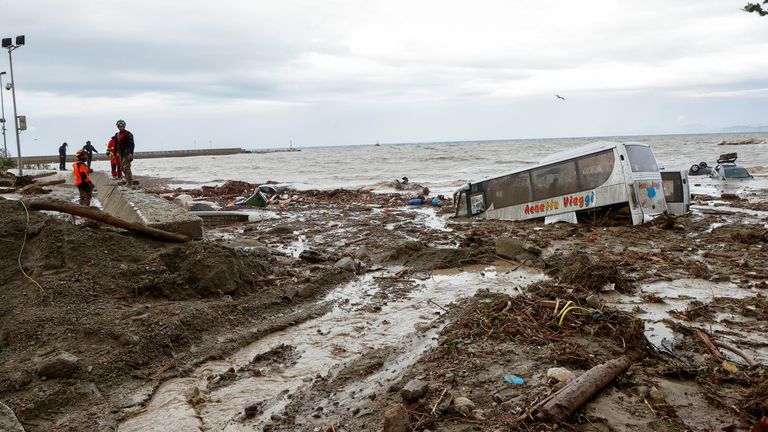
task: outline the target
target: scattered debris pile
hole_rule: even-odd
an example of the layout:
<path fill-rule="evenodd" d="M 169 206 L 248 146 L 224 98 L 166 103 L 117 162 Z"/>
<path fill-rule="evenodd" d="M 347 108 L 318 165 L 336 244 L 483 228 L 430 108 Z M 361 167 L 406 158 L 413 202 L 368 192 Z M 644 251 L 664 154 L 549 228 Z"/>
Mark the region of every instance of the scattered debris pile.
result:
<path fill-rule="evenodd" d="M 493 261 L 488 249 L 468 248 L 440 248 L 430 247 L 419 241 L 405 240 L 399 242 L 373 258 L 373 262 L 377 264 L 400 265 L 416 270 L 429 270 L 451 268 L 476 263 L 488 263 Z"/>
<path fill-rule="evenodd" d="M 35 195 L 48 193 L 51 191 L 44 187 L 66 183 L 64 179 L 48 180 L 49 181 L 40 180 L 47 177 L 55 175 L 55 172 L 49 172 L 33 175 L 24 175 L 19 177 L 9 172 L 0 172 L 0 193 L 8 193 L 17 192 L 23 195 Z"/>
<path fill-rule="evenodd" d="M 755 138 L 749 138 L 749 139 L 730 141 L 724 140 L 717 144 L 719 145 L 746 145 L 759 144 L 763 143 L 763 140 Z"/>
<path fill-rule="evenodd" d="M 607 286 L 611 286 L 618 291 L 624 293 L 633 293 L 634 288 L 621 273 L 617 265 L 603 258 L 598 260 L 585 253 L 576 252 L 568 255 L 556 255 L 548 258 L 547 263 L 555 268 L 550 273 L 564 283 L 571 284 L 592 293 L 598 292 Z"/>

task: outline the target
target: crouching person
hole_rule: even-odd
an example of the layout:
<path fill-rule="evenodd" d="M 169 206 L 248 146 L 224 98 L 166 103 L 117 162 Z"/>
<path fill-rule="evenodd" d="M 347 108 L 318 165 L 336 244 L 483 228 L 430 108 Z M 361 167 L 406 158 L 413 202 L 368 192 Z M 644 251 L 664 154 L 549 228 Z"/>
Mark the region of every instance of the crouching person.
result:
<path fill-rule="evenodd" d="M 79 193 L 79 205 L 90 206 L 93 191 L 95 187 L 90 179 L 89 173 L 89 169 L 86 162 L 87 156 L 86 152 L 82 150 L 78 150 L 75 154 L 77 159 L 73 166 L 74 182 L 78 189 Z"/>

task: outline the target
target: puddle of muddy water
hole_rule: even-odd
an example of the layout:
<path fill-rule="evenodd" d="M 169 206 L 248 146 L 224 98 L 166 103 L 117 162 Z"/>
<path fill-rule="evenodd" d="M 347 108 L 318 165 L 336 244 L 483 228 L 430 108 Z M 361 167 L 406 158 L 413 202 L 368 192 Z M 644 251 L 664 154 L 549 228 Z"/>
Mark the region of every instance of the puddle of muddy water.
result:
<path fill-rule="evenodd" d="M 286 245 L 282 245 L 276 246 L 277 250 L 293 257 L 298 258 L 301 253 L 307 248 L 307 240 L 306 236 L 302 234 L 298 236 L 296 240 Z"/>
<path fill-rule="evenodd" d="M 445 232 L 449 232 L 453 230 L 447 227 L 447 217 L 438 214 L 434 208 L 419 208 L 417 207 L 412 210 L 416 215 L 416 222 L 428 228 Z"/>
<path fill-rule="evenodd" d="M 665 321 L 683 322 L 669 314 L 672 310 L 685 311 L 694 299 L 704 303 L 710 302 L 716 297 L 724 297 L 738 299 L 755 296 L 760 293 L 765 294 L 768 290 L 753 288 L 743 288 L 729 282 L 714 282 L 698 279 L 680 279 L 667 282 L 656 282 L 641 286 L 640 292 L 655 294 L 662 299 L 665 303 L 650 303 L 638 296 L 620 294 L 615 291 L 604 293 L 603 297 L 609 305 L 618 309 L 629 311 L 639 308 L 638 317 L 646 321 L 646 336 L 656 346 L 662 348 L 673 343 L 676 334 Z M 749 350 L 757 358 L 768 361 L 768 336 L 744 331 L 721 323 L 724 319 L 746 323 L 751 319 L 730 314 L 715 315 L 713 322 L 706 324 L 706 330 L 711 333 L 725 335 L 737 341 L 737 346 L 739 340 L 762 344 L 761 349 Z M 731 357 L 735 361 L 739 361 L 739 357 Z M 693 324 L 686 321 L 686 325 Z M 727 356 L 732 355 L 726 351 Z"/>
<path fill-rule="evenodd" d="M 727 206 L 701 205 L 690 205 L 691 210 L 701 212 L 711 211 L 715 211 L 724 213 L 748 215 L 753 217 L 757 220 L 763 220 L 768 218 L 768 212 L 764 211 L 756 210 Z"/>
<path fill-rule="evenodd" d="M 542 279 L 543 275 L 501 267 L 477 267 L 478 271 L 455 273 L 449 272 L 437 273 L 422 281 L 415 281 L 407 295 L 392 299 L 383 304 L 374 297 L 381 288 L 375 277 L 382 274 L 370 274 L 330 293 L 326 299 L 337 304 L 332 311 L 321 317 L 266 337 L 223 360 L 209 362 L 199 367 L 188 377 L 170 380 L 159 387 L 144 411 L 121 424 L 119 430 L 124 432 L 153 430 L 172 431 L 224 430 L 229 431 L 254 430 L 269 422 L 271 415 L 281 412 L 294 392 L 312 383 L 314 377 L 332 375 L 343 365 L 372 350 L 391 347 L 394 354 L 380 371 L 348 386 L 337 398 L 349 397 L 366 389 L 380 389 L 383 384 L 398 379 L 405 369 L 436 343 L 437 329 L 434 322 L 443 314 L 442 306 L 474 294 L 481 289 L 512 294 L 520 287 Z M 237 378 L 208 391 L 208 377 L 220 375 L 232 368 L 236 371 L 247 367 L 255 356 L 266 353 L 283 344 L 294 347 L 298 357 L 290 365 L 262 374 L 237 373 Z M 261 404 L 256 417 L 243 421 L 244 407 Z"/>

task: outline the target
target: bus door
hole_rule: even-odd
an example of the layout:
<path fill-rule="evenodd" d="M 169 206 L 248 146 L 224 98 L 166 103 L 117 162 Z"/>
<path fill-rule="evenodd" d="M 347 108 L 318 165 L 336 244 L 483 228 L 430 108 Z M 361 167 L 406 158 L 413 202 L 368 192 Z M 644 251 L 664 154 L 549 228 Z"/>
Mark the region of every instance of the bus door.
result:
<path fill-rule="evenodd" d="M 641 219 L 633 207 L 633 220 L 634 224 L 647 222 L 667 210 L 661 178 L 657 162 L 650 147 L 642 145 L 625 144 L 631 175 L 632 185 L 631 195 L 634 199 L 633 206 L 638 206 L 642 215 Z"/>
<path fill-rule="evenodd" d="M 669 213 L 676 215 L 681 215 L 688 212 L 690 204 L 690 186 L 688 182 L 688 170 L 667 170 L 661 172 L 663 190 Z"/>
<path fill-rule="evenodd" d="M 468 205 L 469 205 L 468 197 L 469 185 L 465 185 L 454 193 L 455 216 L 460 217 L 465 217 L 470 216 Z"/>

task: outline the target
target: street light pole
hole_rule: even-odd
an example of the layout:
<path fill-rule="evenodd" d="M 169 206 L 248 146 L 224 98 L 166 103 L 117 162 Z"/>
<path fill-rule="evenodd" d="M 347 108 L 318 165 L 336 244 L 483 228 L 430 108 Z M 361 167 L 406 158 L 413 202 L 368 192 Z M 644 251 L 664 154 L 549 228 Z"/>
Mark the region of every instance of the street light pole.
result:
<path fill-rule="evenodd" d="M 8 49 L 9 57 L 9 63 L 12 87 L 11 86 L 13 104 L 14 116 L 14 123 L 16 136 L 17 150 L 17 157 L 19 173 L 19 177 L 23 175 L 22 160 L 20 146 L 20 134 L 18 120 L 16 100 L 15 93 L 15 81 L 13 71 L 12 61 L 12 57 L 11 53 L 16 47 L 14 46 L 13 48 L 9 47 Z"/>
<path fill-rule="evenodd" d="M 4 149 L 4 157 L 8 157 L 7 145 L 6 138 L 6 126 L 5 124 L 6 120 L 4 112 L 4 95 L 2 92 L 2 76 L 6 74 L 6 71 L 2 71 L 0 74 L 0 114 L 2 117 L 2 130 Z"/>
<path fill-rule="evenodd" d="M 25 44 L 25 35 L 16 36 L 15 44 L 13 44 L 11 38 L 4 38 L 2 41 L 2 47 L 8 49 L 9 57 L 9 63 L 11 79 L 10 86 L 11 84 L 14 114 L 14 123 L 16 135 L 18 166 L 19 172 L 19 176 L 23 175 L 22 160 L 20 146 L 20 140 L 19 121 L 17 111 L 15 92 L 15 82 L 12 63 L 12 51 L 20 46 Z"/>

